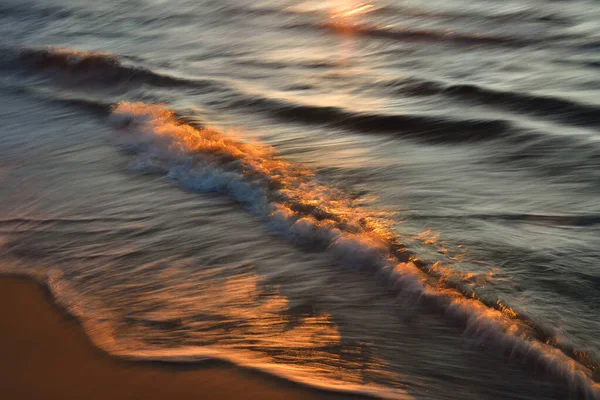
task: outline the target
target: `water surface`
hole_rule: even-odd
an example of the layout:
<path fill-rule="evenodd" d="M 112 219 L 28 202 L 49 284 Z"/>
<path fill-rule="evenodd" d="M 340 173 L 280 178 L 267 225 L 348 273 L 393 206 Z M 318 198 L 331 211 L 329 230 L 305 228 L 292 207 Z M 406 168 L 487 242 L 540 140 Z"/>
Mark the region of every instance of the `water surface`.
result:
<path fill-rule="evenodd" d="M 131 1 L 1 0 L 0 5 L 0 250 L 2 271 L 27 274 L 47 282 L 58 302 L 81 319 L 93 342 L 113 355 L 189 363 L 217 357 L 310 385 L 389 398 L 476 399 L 599 398 L 600 273 L 597 266 L 600 238 L 600 10 L 596 1 L 417 1 Z"/>

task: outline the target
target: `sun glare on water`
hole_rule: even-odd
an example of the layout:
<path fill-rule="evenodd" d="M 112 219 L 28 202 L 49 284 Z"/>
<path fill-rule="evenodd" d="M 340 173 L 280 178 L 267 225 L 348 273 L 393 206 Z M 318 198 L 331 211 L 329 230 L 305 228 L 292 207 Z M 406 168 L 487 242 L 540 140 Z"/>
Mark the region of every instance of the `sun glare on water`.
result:
<path fill-rule="evenodd" d="M 331 20 L 341 23 L 345 22 L 354 22 L 355 19 L 368 13 L 372 12 L 375 6 L 373 4 L 356 0 L 331 0 L 330 15 Z"/>

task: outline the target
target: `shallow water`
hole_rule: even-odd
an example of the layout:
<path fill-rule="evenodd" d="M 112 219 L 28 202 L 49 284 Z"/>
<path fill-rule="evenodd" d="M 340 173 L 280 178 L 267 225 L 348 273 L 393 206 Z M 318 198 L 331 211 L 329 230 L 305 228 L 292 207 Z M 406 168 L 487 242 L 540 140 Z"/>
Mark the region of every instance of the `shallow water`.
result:
<path fill-rule="evenodd" d="M 600 74 L 600 7 L 592 1 L 467 2 L 361 1 L 115 1 L 0 1 L 0 235 L 1 271 L 24 273 L 47 282 L 59 303 L 81 319 L 95 344 L 118 356 L 188 362 L 217 357 L 315 386 L 392 398 L 463 399 L 599 398 L 600 273 L 596 265 L 600 251 Z"/>

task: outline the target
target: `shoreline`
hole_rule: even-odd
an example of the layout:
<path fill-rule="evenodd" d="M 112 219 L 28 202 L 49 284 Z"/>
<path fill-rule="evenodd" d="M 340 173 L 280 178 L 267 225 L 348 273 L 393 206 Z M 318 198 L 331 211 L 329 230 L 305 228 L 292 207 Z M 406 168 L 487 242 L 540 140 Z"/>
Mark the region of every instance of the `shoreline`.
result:
<path fill-rule="evenodd" d="M 69 399 L 112 399 L 117 400 L 158 399 L 288 399 L 293 400 L 367 398 L 357 394 L 328 392 L 307 387 L 257 371 L 244 369 L 222 361 L 215 360 L 192 364 L 177 364 L 148 361 L 130 361 L 111 356 L 93 345 L 78 321 L 54 303 L 48 289 L 32 279 L 22 276 L 7 275 L 0 278 L 0 394 L 8 400 Z"/>

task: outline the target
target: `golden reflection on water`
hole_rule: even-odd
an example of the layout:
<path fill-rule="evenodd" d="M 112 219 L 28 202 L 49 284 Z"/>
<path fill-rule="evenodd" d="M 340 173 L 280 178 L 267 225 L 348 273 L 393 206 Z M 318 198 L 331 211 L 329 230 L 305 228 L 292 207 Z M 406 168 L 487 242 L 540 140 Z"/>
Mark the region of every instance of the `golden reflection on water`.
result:
<path fill-rule="evenodd" d="M 310 236 L 323 235 L 334 241 L 342 232 L 357 236 L 355 240 L 375 242 L 378 247 L 384 247 L 387 240 L 393 236 L 390 222 L 359 207 L 356 201 L 342 191 L 322 184 L 316 179 L 312 170 L 276 157 L 273 148 L 255 143 L 245 143 L 225 138 L 220 132 L 210 129 L 200 129 L 179 121 L 173 112 L 159 105 L 123 102 L 117 106 L 116 111 L 137 117 L 143 117 L 137 122 L 139 130 L 151 133 L 161 146 L 175 153 L 191 154 L 198 153 L 214 158 L 212 162 L 224 169 L 234 171 L 249 181 L 259 184 L 267 189 L 266 195 L 273 206 L 269 217 L 290 221 L 297 219 L 292 230 L 301 235 Z"/>
<path fill-rule="evenodd" d="M 270 285 L 266 279 L 257 274 L 252 266 L 229 266 L 210 268 L 199 266 L 194 273 L 174 266 L 161 271 L 160 275 L 169 285 L 152 290 L 147 287 L 139 291 L 134 281 L 113 290 L 128 293 L 120 307 L 108 318 L 104 317 L 88 326 L 94 330 L 89 332 L 99 346 L 117 354 L 177 359 L 181 356 L 187 357 L 197 349 L 200 353 L 227 359 L 234 354 L 232 361 L 245 365 L 272 366 L 285 376 L 287 370 L 298 372 L 309 382 L 342 382 L 348 384 L 361 384 L 372 381 L 375 376 L 389 381 L 399 378 L 390 372 L 386 362 L 374 353 L 367 344 L 343 340 L 339 327 L 328 313 L 297 304 L 281 293 L 277 285 Z"/>
<path fill-rule="evenodd" d="M 359 17 L 372 12 L 375 7 L 372 3 L 356 0 L 330 0 L 330 17 L 333 21 L 340 22 L 350 22 L 355 21 Z"/>
<path fill-rule="evenodd" d="M 349 65 L 353 55 L 355 52 L 354 47 L 354 41 L 350 39 L 353 35 L 353 26 L 358 23 L 361 17 L 369 13 L 374 7 L 372 4 L 356 0 L 330 0 L 329 5 L 329 20 L 325 25 L 331 26 L 334 30 L 340 34 L 342 38 L 338 60 L 339 65 L 345 67 Z"/>

